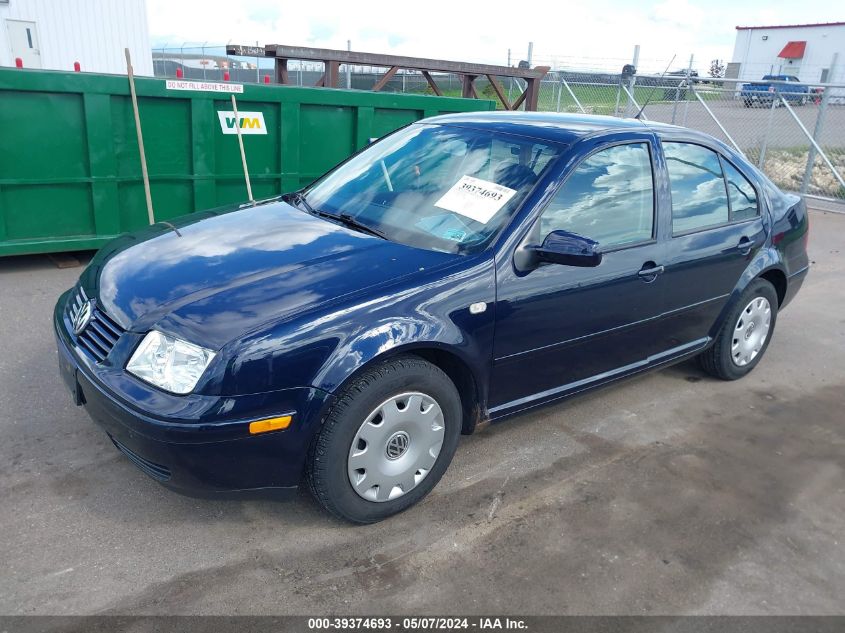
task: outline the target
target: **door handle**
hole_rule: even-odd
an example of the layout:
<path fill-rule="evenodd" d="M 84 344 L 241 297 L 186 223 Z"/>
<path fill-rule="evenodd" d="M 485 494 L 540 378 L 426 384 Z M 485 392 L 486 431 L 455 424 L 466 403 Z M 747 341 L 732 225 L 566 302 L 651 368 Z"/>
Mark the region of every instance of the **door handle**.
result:
<path fill-rule="evenodd" d="M 744 235 L 740 240 L 736 248 L 742 255 L 746 255 L 750 253 L 753 247 L 753 243 L 751 239 Z"/>
<path fill-rule="evenodd" d="M 644 267 L 638 271 L 637 275 L 644 281 L 648 283 L 652 282 L 661 274 L 665 271 L 665 267 L 662 265 L 658 266 Z"/>

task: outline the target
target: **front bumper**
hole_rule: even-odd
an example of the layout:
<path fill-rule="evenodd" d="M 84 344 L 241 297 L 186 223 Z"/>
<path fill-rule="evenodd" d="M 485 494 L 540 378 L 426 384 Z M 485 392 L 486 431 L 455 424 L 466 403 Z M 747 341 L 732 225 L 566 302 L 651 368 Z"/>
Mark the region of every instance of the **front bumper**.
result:
<path fill-rule="evenodd" d="M 318 389 L 304 387 L 265 393 L 234 396 L 170 395 L 147 385 L 106 362 L 100 365 L 75 343 L 64 314 L 65 295 L 59 301 L 53 314 L 60 372 L 73 397 L 108 435 L 117 448 L 145 473 L 167 486 L 189 494 L 209 496 L 227 496 L 247 492 L 272 494 L 295 489 L 301 480 L 306 454 L 329 394 Z M 267 417 L 293 414 L 293 421 L 288 429 L 257 435 L 249 435 L 249 422 Z"/>

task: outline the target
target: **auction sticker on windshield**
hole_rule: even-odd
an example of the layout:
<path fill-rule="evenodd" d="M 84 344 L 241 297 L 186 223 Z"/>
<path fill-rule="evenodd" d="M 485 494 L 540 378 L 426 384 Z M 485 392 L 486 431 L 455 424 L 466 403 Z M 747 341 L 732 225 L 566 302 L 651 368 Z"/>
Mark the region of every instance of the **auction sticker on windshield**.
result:
<path fill-rule="evenodd" d="M 485 225 L 514 195 L 517 191 L 495 183 L 465 175 L 435 203 L 435 206 L 470 218 Z"/>

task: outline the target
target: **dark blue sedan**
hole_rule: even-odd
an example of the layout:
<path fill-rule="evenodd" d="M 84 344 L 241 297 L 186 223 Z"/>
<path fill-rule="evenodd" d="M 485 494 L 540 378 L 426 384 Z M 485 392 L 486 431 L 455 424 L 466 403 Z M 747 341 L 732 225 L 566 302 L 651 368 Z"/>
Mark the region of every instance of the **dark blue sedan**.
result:
<path fill-rule="evenodd" d="M 481 425 L 636 374 L 696 356 L 711 375 L 730 380 L 744 376 L 759 363 L 772 337 L 778 312 L 795 296 L 807 272 L 808 217 L 801 198 L 783 193 L 741 156 L 714 138 L 682 128 L 613 118 L 517 113 L 447 115 L 415 123 L 373 144 L 303 190 L 254 205 L 201 213 L 120 237 L 99 252 L 73 288 L 60 297 L 54 315 L 61 372 L 77 404 L 83 405 L 119 450 L 148 475 L 177 490 L 214 495 L 281 492 L 306 482 L 320 503 L 336 515 L 355 522 L 374 522 L 410 507 L 431 490 L 449 466 L 460 437 Z"/>

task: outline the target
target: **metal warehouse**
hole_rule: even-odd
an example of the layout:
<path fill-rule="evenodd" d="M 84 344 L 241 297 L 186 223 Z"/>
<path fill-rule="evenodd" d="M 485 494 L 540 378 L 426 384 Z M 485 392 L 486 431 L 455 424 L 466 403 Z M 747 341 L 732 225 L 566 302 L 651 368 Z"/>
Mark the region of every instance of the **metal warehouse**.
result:
<path fill-rule="evenodd" d="M 763 26 L 737 26 L 735 45 L 732 60 L 727 69 L 726 77 L 749 81 L 757 80 L 765 75 L 774 74 L 794 75 L 807 84 L 845 82 L 845 21 L 815 24 Z M 835 53 L 838 57 L 837 65 L 831 66 Z"/>
<path fill-rule="evenodd" d="M 128 47 L 132 55 L 135 74 L 152 76 L 153 72 L 145 0 L 122 0 L 118 2 L 93 0 L 0 0 L 0 66 L 15 66 L 17 60 L 23 67 L 59 70 L 72 70 L 76 61 L 84 71 L 107 73 L 126 73 L 124 48 Z"/>

